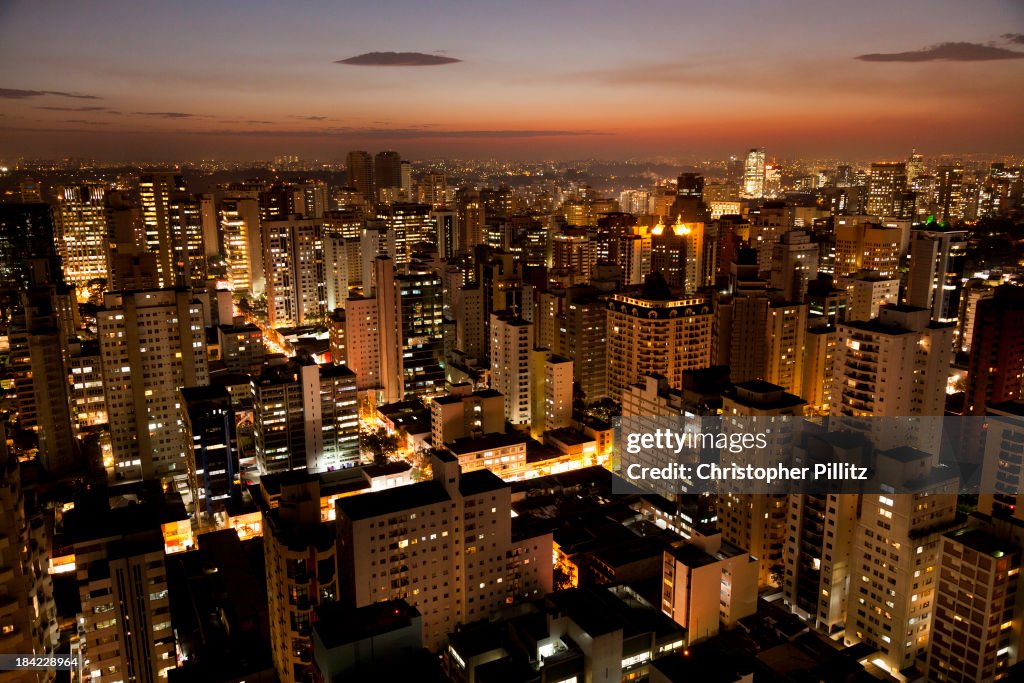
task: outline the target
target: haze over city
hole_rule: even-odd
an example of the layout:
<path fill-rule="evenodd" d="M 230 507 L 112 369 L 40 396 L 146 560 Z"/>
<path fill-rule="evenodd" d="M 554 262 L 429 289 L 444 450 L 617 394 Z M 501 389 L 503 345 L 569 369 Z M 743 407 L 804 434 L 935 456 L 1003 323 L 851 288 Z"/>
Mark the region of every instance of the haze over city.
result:
<path fill-rule="evenodd" d="M 933 154 L 1016 154 L 1024 152 L 1019 131 L 1024 65 L 1024 9 L 1011 0 L 821 3 L 736 0 L 718 3 L 590 3 L 397 2 L 357 5 L 315 1 L 291 4 L 260 1 L 238 6 L 194 2 L 154 5 L 108 0 L 88 3 L 9 2 L 0 7 L 0 57 L 6 66 L 0 87 L 0 149 L 7 155 L 39 158 L 77 156 L 107 160 L 254 159 L 285 153 L 326 160 L 341 159 L 348 149 L 401 147 L 411 157 L 495 157 L 515 159 L 636 158 L 727 155 L 760 144 L 783 156 L 826 154 L 861 159 L 905 155 L 908 145 Z"/>
<path fill-rule="evenodd" d="M 983 683 L 1024 681 L 1024 34 L 1024 0 L 618 2 L 453 0 L 170 2 L 7 0 L 0 14 L 0 683 Z"/>

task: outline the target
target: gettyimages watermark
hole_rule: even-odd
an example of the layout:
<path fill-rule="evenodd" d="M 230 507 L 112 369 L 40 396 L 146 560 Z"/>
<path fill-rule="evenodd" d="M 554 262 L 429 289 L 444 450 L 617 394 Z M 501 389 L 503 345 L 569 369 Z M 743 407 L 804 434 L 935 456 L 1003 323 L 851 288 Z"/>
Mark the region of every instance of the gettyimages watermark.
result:
<path fill-rule="evenodd" d="M 857 417 L 727 416 L 616 417 L 612 470 L 618 474 L 614 490 L 620 493 L 651 492 L 665 495 L 715 493 L 783 494 L 788 493 L 959 493 L 997 495 L 1024 493 L 1024 417 Z"/>

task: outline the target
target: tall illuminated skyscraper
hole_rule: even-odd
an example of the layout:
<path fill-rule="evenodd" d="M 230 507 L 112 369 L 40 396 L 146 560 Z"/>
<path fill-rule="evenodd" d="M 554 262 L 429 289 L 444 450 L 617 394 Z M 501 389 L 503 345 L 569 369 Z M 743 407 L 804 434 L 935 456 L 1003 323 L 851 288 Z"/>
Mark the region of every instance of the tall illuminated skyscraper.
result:
<path fill-rule="evenodd" d="M 263 222 L 264 261 L 267 275 L 266 290 L 268 319 L 273 328 L 303 325 L 321 321 L 326 313 L 326 297 L 322 232 L 322 221 L 315 219 L 303 219 L 292 217 L 285 220 Z"/>
<path fill-rule="evenodd" d="M 446 176 L 442 173 L 433 172 L 424 174 L 420 180 L 419 185 L 419 201 L 423 203 L 429 204 L 436 209 L 444 208 L 447 203 Z"/>
<path fill-rule="evenodd" d="M 631 384 L 643 381 L 644 376 L 657 374 L 666 378 L 670 388 L 681 389 L 684 370 L 705 368 L 711 364 L 713 314 L 711 304 L 705 297 L 675 298 L 660 274 L 652 272 L 639 295 L 613 294 L 608 304 L 607 316 L 607 364 L 608 394 L 613 400 L 621 401 L 622 392 Z"/>
<path fill-rule="evenodd" d="M 394 245 L 391 255 L 400 270 L 404 271 L 410 262 L 414 246 L 421 242 L 433 240 L 431 217 L 431 207 L 426 204 L 403 202 L 395 202 L 378 207 L 377 219 L 383 222 L 388 233 L 388 245 Z"/>
<path fill-rule="evenodd" d="M 703 285 L 704 230 L 704 223 L 685 223 L 678 218 L 674 225 L 668 226 L 659 224 L 651 230 L 651 270 L 660 272 L 671 287 L 680 288 L 686 295 L 692 295 Z"/>
<path fill-rule="evenodd" d="M 834 273 L 836 277 L 850 275 L 862 270 L 876 271 L 882 277 L 892 277 L 896 275 L 899 265 L 901 239 L 899 230 L 877 224 L 867 223 L 846 219 L 839 219 L 835 228 L 835 246 Z"/>
<path fill-rule="evenodd" d="M 937 217 L 946 222 L 963 219 L 964 214 L 963 198 L 964 180 L 964 169 L 957 165 L 944 165 L 938 167 L 936 171 L 936 207 Z"/>
<path fill-rule="evenodd" d="M 936 604 L 936 578 L 939 568 L 942 534 L 956 525 L 957 477 L 948 469 L 935 467 L 931 454 L 903 446 L 876 453 L 875 467 L 879 480 L 885 483 L 887 494 L 865 494 L 854 539 L 845 638 L 847 644 L 866 642 L 878 649 L 878 656 L 873 661 L 894 676 L 914 665 L 927 648 Z"/>
<path fill-rule="evenodd" d="M 888 305 L 881 307 L 878 318 L 867 321 L 850 321 L 838 324 L 831 402 L 833 415 L 898 417 L 921 416 L 940 416 L 944 414 L 946 384 L 952 355 L 953 326 L 929 322 L 929 310 L 907 306 Z"/>
<path fill-rule="evenodd" d="M 379 256 L 373 261 L 374 289 L 378 335 L 377 339 L 381 396 L 384 403 L 393 403 L 403 400 L 405 396 L 405 379 L 400 292 L 397 285 L 394 261 L 389 256 Z"/>
<path fill-rule="evenodd" d="M 190 195 L 181 175 L 173 172 L 145 173 L 138 178 L 147 251 L 156 254 L 158 283 L 161 288 L 179 286 L 202 287 L 206 277 L 206 259 L 200 202 Z"/>
<path fill-rule="evenodd" d="M 872 215 L 887 217 L 898 215 L 903 193 L 907 186 L 907 177 L 906 162 L 877 162 L 872 164 L 868 186 L 867 212 Z"/>
<path fill-rule="evenodd" d="M 731 491 L 718 496 L 717 510 L 723 539 L 746 550 L 759 560 L 758 586 L 782 584 L 784 573 L 784 547 L 787 536 L 788 494 L 744 492 L 742 485 L 738 485 Z M 758 424 L 775 423 L 777 418 L 802 416 L 806 402 L 798 396 L 784 391 L 782 387 L 760 380 L 738 383 L 724 392 L 722 397 L 723 429 L 738 428 L 730 425 L 730 418 L 735 419 L 740 431 L 751 422 L 745 418 L 759 418 Z M 789 452 L 793 443 L 792 422 L 780 418 L 770 430 L 770 451 L 776 453 Z M 762 463 L 746 459 L 758 456 L 745 453 L 731 456 L 739 466 Z"/>
<path fill-rule="evenodd" d="M 55 215 L 55 229 L 58 248 L 61 258 L 65 282 L 75 286 L 80 297 L 87 297 L 89 284 L 99 280 L 107 281 L 109 269 L 107 257 L 107 228 L 104 186 L 97 184 L 58 187 Z"/>
<path fill-rule="evenodd" d="M 531 417 L 530 394 L 530 349 L 533 336 L 533 324 L 517 316 L 492 314 L 490 320 L 491 387 L 505 396 L 505 417 L 508 422 L 518 425 L 530 424 Z"/>
<path fill-rule="evenodd" d="M 914 150 L 909 158 L 907 165 L 907 173 L 908 183 L 913 187 L 918 177 L 924 174 L 925 170 L 924 156 Z"/>
<path fill-rule="evenodd" d="M 208 385 L 208 373 L 202 303 L 185 290 L 152 290 L 105 294 L 104 307 L 97 314 L 98 335 L 103 362 L 103 382 L 110 425 L 111 442 L 117 477 L 127 479 L 180 478 L 183 485 L 185 476 L 185 449 L 180 392 L 181 388 Z"/>
<path fill-rule="evenodd" d="M 235 291 L 243 294 L 260 295 L 265 289 L 265 281 L 258 201 L 255 197 L 236 196 L 223 198 L 219 208 L 219 223 L 230 280 Z"/>
<path fill-rule="evenodd" d="M 429 397 L 445 394 L 445 372 L 441 362 L 443 355 L 443 339 L 442 282 L 439 276 L 424 268 L 414 268 L 412 272 L 398 276 L 395 281 L 398 288 L 404 388 L 406 395 Z"/>
<path fill-rule="evenodd" d="M 1021 525 L 1014 521 L 993 519 L 982 515 L 973 515 L 967 528 L 949 532 L 941 538 L 934 600 L 936 604 L 928 648 L 927 680 L 972 683 L 1015 680 L 1013 665 L 1021 661 L 1022 596 L 1019 588 L 1021 571 L 1024 559 L 1021 547 L 1024 535 Z"/>
<path fill-rule="evenodd" d="M 485 221 L 486 209 L 479 191 L 468 189 L 459 190 L 456 200 L 456 221 L 457 231 L 460 239 L 459 252 L 470 253 L 476 245 L 484 244 Z"/>
<path fill-rule="evenodd" d="M 764 149 L 754 148 L 748 151 L 744 164 L 743 177 L 742 193 L 744 197 L 753 198 L 760 198 L 764 196 L 765 180 L 765 153 Z"/>

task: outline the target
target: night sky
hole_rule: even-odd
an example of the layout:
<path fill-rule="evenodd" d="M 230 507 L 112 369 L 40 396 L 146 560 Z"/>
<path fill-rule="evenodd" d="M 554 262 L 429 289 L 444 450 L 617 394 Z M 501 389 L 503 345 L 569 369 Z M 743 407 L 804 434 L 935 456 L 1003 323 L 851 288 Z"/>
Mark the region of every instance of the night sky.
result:
<path fill-rule="evenodd" d="M 0 158 L 86 156 L 104 159 L 258 159 L 286 153 L 327 160 L 342 159 L 348 149 L 399 149 L 405 157 L 604 158 L 723 156 L 761 145 L 778 156 L 905 157 L 911 146 L 927 153 L 1024 153 L 1024 3 L 1018 0 L 868 0 L 837 2 L 751 0 L 627 2 L 541 0 L 352 2 L 310 0 L 229 2 L 180 0 L 171 2 L 9 0 L 0 5 Z"/>

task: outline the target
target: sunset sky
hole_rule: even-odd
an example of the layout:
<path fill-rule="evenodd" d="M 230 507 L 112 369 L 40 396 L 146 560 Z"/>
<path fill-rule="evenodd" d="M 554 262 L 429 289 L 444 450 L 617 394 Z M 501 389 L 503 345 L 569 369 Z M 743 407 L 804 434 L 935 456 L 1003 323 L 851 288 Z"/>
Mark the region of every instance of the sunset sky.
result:
<path fill-rule="evenodd" d="M 601 158 L 718 157 L 763 145 L 771 155 L 864 158 L 906 155 L 910 146 L 929 153 L 1024 153 L 1024 4 L 1019 0 L 866 0 L 845 2 L 744 0 L 628 2 L 539 0 L 416 0 L 365 2 L 294 0 L 135 2 L 107 0 L 8 0 L 0 4 L 0 158 L 84 156 L 106 159 L 262 159 L 285 153 L 326 160 L 342 159 L 347 149 L 397 149 L 406 157 Z"/>

